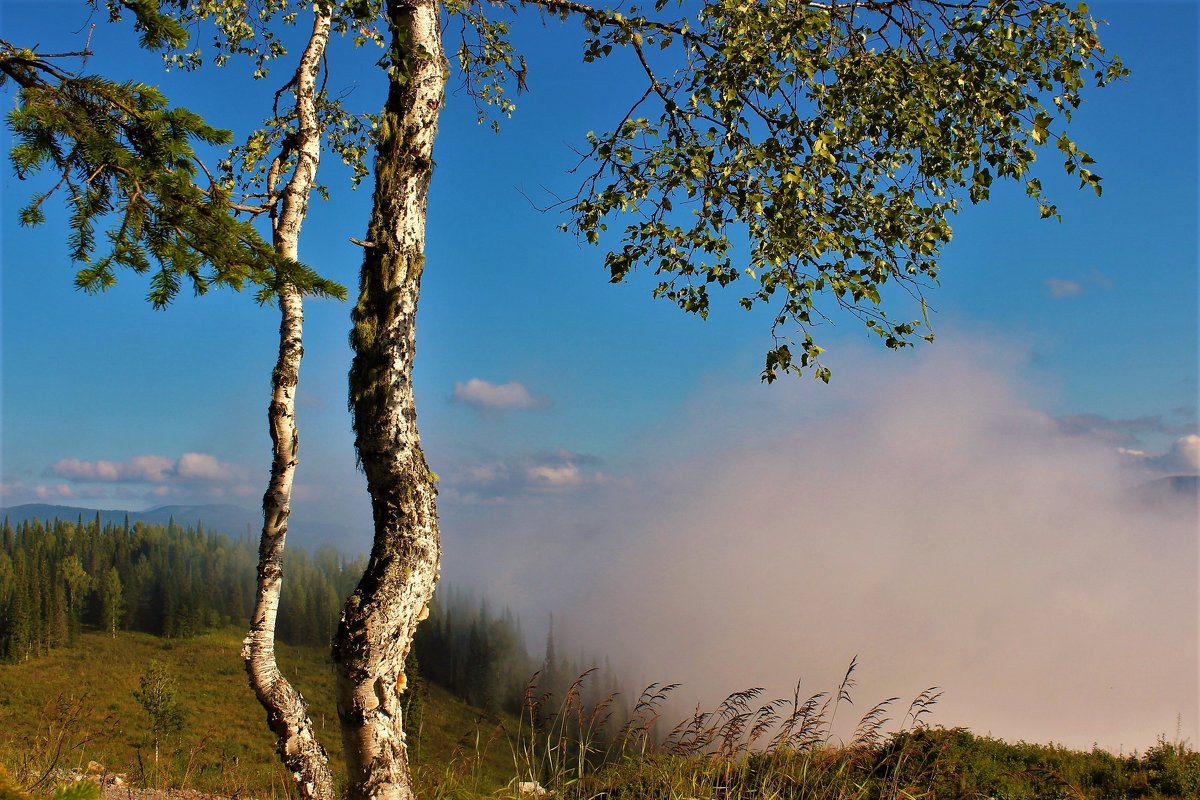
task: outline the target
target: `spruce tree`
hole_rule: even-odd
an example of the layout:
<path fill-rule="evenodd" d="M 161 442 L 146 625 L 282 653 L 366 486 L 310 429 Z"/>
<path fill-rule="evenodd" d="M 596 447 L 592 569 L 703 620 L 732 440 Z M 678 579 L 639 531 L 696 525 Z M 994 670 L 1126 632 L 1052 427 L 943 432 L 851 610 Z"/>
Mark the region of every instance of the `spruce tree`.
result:
<path fill-rule="evenodd" d="M 101 291 L 115 284 L 118 266 L 152 274 L 148 299 L 158 308 L 170 303 L 186 278 L 198 294 L 215 284 L 241 288 L 249 283 L 260 287 L 259 298 L 268 299 L 282 278 L 316 293 L 338 293 L 339 288 L 296 262 L 279 256 L 248 222 L 233 216 L 237 209 L 226 185 L 209 174 L 194 151 L 193 140 L 204 145 L 229 144 L 230 132 L 214 128 L 185 108 L 171 107 L 161 91 L 141 82 L 118 82 L 73 71 L 62 64 L 84 59 L 90 51 L 47 54 L 0 39 L 0 87 L 11 80 L 18 85 L 17 106 L 7 117 L 15 142 L 10 156 L 18 177 L 23 180 L 44 169 L 58 179 L 50 189 L 35 193 L 19 213 L 23 225 L 38 225 L 46 220 L 45 203 L 61 190 L 70 208 L 70 255 L 84 266 L 76 273 L 76 285 L 89 292 Z M 161 46 L 184 44 L 188 38 L 183 26 L 156 11 L 157 4 L 132 4 L 148 41 Z M 109 221 L 106 251 L 94 261 L 100 227 Z"/>

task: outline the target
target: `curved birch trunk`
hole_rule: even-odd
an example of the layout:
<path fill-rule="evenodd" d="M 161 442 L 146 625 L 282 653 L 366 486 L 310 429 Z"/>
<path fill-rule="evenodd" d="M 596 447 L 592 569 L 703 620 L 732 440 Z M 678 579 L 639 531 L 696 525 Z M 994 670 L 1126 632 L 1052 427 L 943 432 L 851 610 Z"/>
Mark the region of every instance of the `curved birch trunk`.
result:
<path fill-rule="evenodd" d="M 375 170 L 376 185 L 350 339 L 355 352 L 350 374 L 350 407 L 353 413 L 357 452 L 371 494 L 375 536 L 366 572 L 345 606 L 334 644 L 338 691 L 338 708 L 348 772 L 349 800 L 406 800 L 413 797 L 400 700 L 406 681 L 403 668 L 417 622 L 424 617 L 439 574 L 441 553 L 436 518 L 434 478 L 420 448 L 411 378 L 415 338 L 415 320 L 424 255 L 427 192 L 433 167 L 432 149 L 444 93 L 447 65 L 442 45 L 437 0 L 387 0 L 393 64 L 389 90 L 381 118 Z"/>
<path fill-rule="evenodd" d="M 276 734 L 278 754 L 295 779 L 300 796 L 306 800 L 335 800 L 336 794 L 325 751 L 317 740 L 304 698 L 279 671 L 275 654 L 275 628 L 283 577 L 282 560 L 288 526 L 293 478 L 298 459 L 298 435 L 295 420 L 295 396 L 302 354 L 303 303 L 301 292 L 285 284 L 278 289 L 281 318 L 278 359 L 272 377 L 272 399 L 267 413 L 273 446 L 270 482 L 263 499 L 264 523 L 260 543 L 257 594 L 249 633 L 244 642 L 243 654 L 251 688 L 267 712 L 268 727 Z M 298 241 L 319 161 L 321 133 L 315 109 L 315 82 L 330 31 L 331 17 L 315 10 L 313 28 L 292 84 L 296 105 L 297 129 L 294 142 L 296 165 L 279 198 L 278 212 L 273 219 L 273 244 L 279 254 L 296 261 L 298 254 Z"/>

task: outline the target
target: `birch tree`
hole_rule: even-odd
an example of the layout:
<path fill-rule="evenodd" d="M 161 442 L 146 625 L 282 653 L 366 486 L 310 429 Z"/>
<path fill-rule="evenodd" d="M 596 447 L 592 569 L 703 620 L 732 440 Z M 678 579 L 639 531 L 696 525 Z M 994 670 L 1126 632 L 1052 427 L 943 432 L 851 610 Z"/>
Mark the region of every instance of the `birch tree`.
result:
<path fill-rule="evenodd" d="M 110 632 L 110 636 L 115 639 L 116 629 L 121 622 L 125 612 L 123 589 L 116 567 L 110 567 L 104 576 L 100 586 L 100 617 L 101 627 Z"/>
<path fill-rule="evenodd" d="M 267 714 L 267 722 L 277 740 L 277 751 L 303 798 L 332 798 L 336 795 L 326 752 L 316 737 L 305 699 L 279 669 L 275 649 L 276 623 L 283 584 L 283 556 L 288 529 L 293 481 L 299 458 L 299 437 L 295 405 L 303 348 L 303 289 L 280 275 L 274 287 L 280 314 L 278 354 L 271 378 L 271 396 L 267 417 L 273 451 L 268 487 L 264 495 L 255 602 L 242 654 L 251 687 Z M 311 29 L 292 75 L 277 91 L 270 114 L 223 163 L 228 185 L 236 187 L 243 197 L 236 210 L 252 215 L 269 214 L 273 249 L 282 258 L 298 260 L 300 236 L 318 171 L 324 130 L 318 115 L 322 92 L 317 86 L 333 22 L 328 4 L 314 4 L 310 11 Z M 177 21 L 187 26 L 211 19 L 217 32 L 218 66 L 237 54 L 251 57 L 255 62 L 254 77 L 266 77 L 268 56 L 276 60 L 288 54 L 285 48 L 269 38 L 266 42 L 247 23 L 244 4 L 195 4 L 181 8 Z M 198 51 L 166 53 L 168 63 L 190 69 L 202 66 Z"/>
<path fill-rule="evenodd" d="M 565 0 L 486 3 L 475 0 L 385 0 L 389 88 L 376 149 L 374 206 L 366 237 L 354 322 L 350 396 L 358 452 L 372 500 L 376 536 L 366 573 L 346 606 L 334 645 L 350 798 L 410 798 L 412 793 L 398 697 L 406 685 L 402 665 L 441 568 L 433 478 L 421 449 L 411 380 L 433 146 L 449 71 L 442 18 L 457 15 L 474 38 L 457 49 L 457 61 L 473 94 L 504 115 L 513 111 L 511 97 L 534 69 L 506 36 L 515 14 L 540 13 L 582 25 L 584 61 L 632 58 L 644 79 L 609 132 L 587 135 L 589 173 L 576 197 L 565 204 L 566 229 L 606 249 L 605 263 L 615 283 L 640 267 L 660 277 L 653 293 L 694 314 L 707 315 L 712 289 L 749 284 L 736 298 L 742 308 L 772 307 L 772 340 L 761 375 L 766 382 L 790 372 L 830 379 L 810 329 L 833 305 L 858 317 L 892 349 L 932 336 L 923 317 L 893 319 L 883 299 L 892 286 L 915 298 L 937 278 L 940 252 L 951 236 L 950 218 L 964 202 L 983 202 L 999 178 L 1021 182 L 1043 218 L 1058 214 L 1032 170 L 1038 149 L 1057 148 L 1066 171 L 1100 194 L 1100 178 L 1065 129 L 1087 83 L 1102 86 L 1125 75 L 1120 61 L 1106 57 L 1086 6 L 1011 0 L 869 0 L 823 3 L 804 0 L 711 0 L 608 7 Z"/>
<path fill-rule="evenodd" d="M 57 60 L 86 58 L 90 51 L 45 55 L 0 40 L 0 82 L 11 77 L 20 86 L 19 105 L 9 121 L 20 142 L 11 155 L 21 178 L 50 164 L 61 176 L 52 189 L 36 194 L 22 212 L 22 223 L 36 225 L 45 219 L 43 204 L 65 184 L 72 212 L 72 258 L 87 265 L 77 275 L 77 285 L 92 292 L 114 285 L 117 265 L 147 273 L 156 261 L 149 299 L 158 308 L 168 305 L 180 288 L 180 276 L 189 276 L 198 294 L 214 282 L 240 289 L 248 283 L 257 285 L 260 303 L 276 298 L 281 316 L 278 357 L 272 375 L 272 396 L 268 411 L 273 457 L 264 510 L 255 607 L 243 654 L 251 685 L 278 740 L 278 752 L 305 797 L 333 798 L 334 790 L 325 752 L 315 738 L 304 699 L 279 670 L 274 651 L 275 627 L 283 575 L 282 562 L 298 448 L 294 401 L 302 352 L 303 296 L 307 293 L 345 298 L 345 290 L 298 263 L 299 238 L 320 159 L 323 126 L 318 112 L 339 108 L 336 103 L 324 103 L 316 84 L 331 29 L 331 5 L 314 4 L 310 35 L 292 77 L 277 91 L 271 117 L 222 163 L 223 180 L 209 172 L 191 147 L 192 138 L 207 144 L 231 144 L 231 133 L 211 127 L 190 111 L 170 108 L 161 93 L 143 84 L 118 84 L 96 76 L 79 76 L 56 65 Z M 196 3 L 162 14 L 157 4 L 134 0 L 110 0 L 105 4 L 113 21 L 130 11 L 144 47 L 165 51 L 168 64 L 195 70 L 202 63 L 197 50 L 188 50 L 187 28 L 210 16 L 216 21 L 219 64 L 239 53 L 255 58 L 255 77 L 265 77 L 268 58 L 287 54 L 268 33 L 266 43 L 246 21 L 246 6 Z M 107 232 L 113 250 L 92 265 L 97 224 L 114 211 L 121 215 L 121 223 Z M 356 125 L 340 125 L 334 145 L 347 158 L 356 153 Z M 252 217 L 269 213 L 272 240 L 269 246 L 240 214 Z M 210 179 L 206 189 L 192 183 L 199 169 Z M 280 96 L 290 93 L 292 102 L 280 111 Z M 113 630 L 119 612 L 113 604 Z"/>
<path fill-rule="evenodd" d="M 306 798 L 332 798 L 335 793 L 326 752 L 316 738 L 305 700 L 279 669 L 275 653 L 275 630 L 283 579 L 283 560 L 294 476 L 299 457 L 299 437 L 294 408 L 303 348 L 303 292 L 296 286 L 282 281 L 278 288 L 280 323 L 278 356 L 272 374 L 268 422 L 272 444 L 272 462 L 268 487 L 263 499 L 264 522 L 261 534 L 255 605 L 242 653 L 252 689 L 267 713 L 268 724 L 277 737 L 277 751 L 296 782 L 300 795 Z M 256 143 L 275 134 L 276 145 L 265 176 L 262 202 L 254 213 L 269 212 L 274 250 L 285 258 L 298 259 L 300 234 L 320 163 L 322 131 L 317 112 L 318 92 L 316 84 L 330 34 L 331 18 L 328 7 L 315 5 L 311 11 L 312 28 L 293 75 L 278 92 L 291 94 L 292 108 L 282 116 L 276 112 L 265 131 L 256 131 L 242 150 L 243 174 L 254 174 Z M 240 44 L 224 25 L 227 46 L 236 51 Z M 278 184 L 282 172 L 291 171 L 281 189 Z"/>
<path fill-rule="evenodd" d="M 352 311 L 350 398 L 356 448 L 371 497 L 375 534 L 366 572 L 345 605 L 333 646 L 338 682 L 338 706 L 351 800 L 413 797 L 402 718 L 403 667 L 416 626 L 425 615 L 440 569 L 435 480 L 421 449 L 412 379 L 433 148 L 453 61 L 482 118 L 498 123 L 516 110 L 512 98 L 543 68 L 508 37 L 517 15 L 534 14 L 564 22 L 556 34 L 578 37 L 585 62 L 625 59 L 641 78 L 608 131 L 586 134 L 580 191 L 561 205 L 566 230 L 602 248 L 605 267 L 615 283 L 642 269 L 657 275 L 653 294 L 703 317 L 722 288 L 744 309 L 768 308 L 771 330 L 761 376 L 768 382 L 790 373 L 830 379 L 813 327 L 829 314 L 857 316 L 890 349 L 931 338 L 922 293 L 935 283 L 954 214 L 965 204 L 986 201 L 996 181 L 1017 181 L 1042 217 L 1058 216 L 1052 198 L 1043 195 L 1036 156 L 1057 153 L 1065 170 L 1099 195 L 1102 184 L 1091 159 L 1071 138 L 1066 128 L 1088 85 L 1101 87 L 1126 74 L 1120 61 L 1105 54 L 1086 6 L 1034 0 L 669 0 L 613 6 L 563 0 L 343 0 L 311 6 L 332 16 L 332 27 L 381 43 L 388 92 L 372 133 L 375 148 L 373 208 L 364 239 L 358 298 Z M 265 62 L 283 47 L 267 28 L 272 20 L 294 21 L 295 10 L 281 1 L 179 0 L 168 7 L 219 20 L 267 43 L 253 52 Z M 264 564 L 282 543 L 287 506 L 269 499 L 281 512 L 264 525 Z M 257 613 L 249 650 L 267 653 L 273 607 L 269 599 Z M 282 754 L 313 763 L 293 769 L 302 776 L 323 776 L 319 746 Z M 302 793 L 324 797 L 324 778 L 301 778 Z M 271 148 L 257 139 L 246 147 L 261 155 Z"/>

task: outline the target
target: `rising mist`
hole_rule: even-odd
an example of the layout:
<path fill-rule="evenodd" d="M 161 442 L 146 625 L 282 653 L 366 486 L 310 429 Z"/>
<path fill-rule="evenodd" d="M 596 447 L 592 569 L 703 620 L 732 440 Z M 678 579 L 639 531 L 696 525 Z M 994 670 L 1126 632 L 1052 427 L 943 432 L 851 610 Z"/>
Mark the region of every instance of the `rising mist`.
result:
<path fill-rule="evenodd" d="M 454 486 L 443 504 L 447 575 L 537 620 L 566 609 L 568 631 L 556 631 L 614 659 L 633 693 L 648 681 L 681 682 L 675 712 L 682 718 L 696 702 L 711 706 L 733 690 L 763 685 L 771 696 L 790 697 L 798 678 L 805 693 L 834 689 L 853 655 L 860 663 L 852 718 L 889 696 L 899 696 L 894 719 L 923 688 L 936 685 L 945 691 L 931 722 L 1011 739 L 1144 751 L 1160 735 L 1197 740 L 1197 521 L 1195 497 L 1150 487 L 1154 464 L 1047 414 L 1054 392 L 1038 385 L 1028 366 L 989 348 L 941 344 L 913 355 L 841 354 L 831 387 L 805 381 L 773 386 L 709 387 L 674 419 L 651 421 L 626 469 L 615 466 L 569 493 L 544 493 L 516 502 L 455 502 Z"/>

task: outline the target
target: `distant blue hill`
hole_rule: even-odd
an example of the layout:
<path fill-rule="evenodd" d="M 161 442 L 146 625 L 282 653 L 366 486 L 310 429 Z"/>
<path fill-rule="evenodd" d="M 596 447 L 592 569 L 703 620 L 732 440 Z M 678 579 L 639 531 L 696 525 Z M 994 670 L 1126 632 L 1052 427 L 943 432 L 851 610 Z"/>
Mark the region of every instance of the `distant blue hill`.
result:
<path fill-rule="evenodd" d="M 202 522 L 205 529 L 216 531 L 232 536 L 249 535 L 256 538 L 262 529 L 262 512 L 228 504 L 211 504 L 209 505 L 170 505 L 153 508 L 139 514 L 138 518 L 149 524 L 159 524 L 166 525 L 172 518 L 179 525 L 196 527 L 197 522 Z"/>
<path fill-rule="evenodd" d="M 1196 475 L 1188 475 L 1186 476 L 1174 476 L 1162 479 L 1165 482 L 1169 484 L 1174 491 L 1185 494 L 1196 495 L 1200 492 L 1200 476 Z"/>
<path fill-rule="evenodd" d="M 0 509 L 0 515 L 6 516 L 11 524 L 36 519 L 43 521 L 57 519 L 75 522 L 81 515 L 85 522 L 92 520 L 99 513 L 102 525 L 123 525 L 127 515 L 131 525 L 137 522 L 166 525 L 173 519 L 177 525 L 195 527 L 201 522 L 205 529 L 235 537 L 256 534 L 261 528 L 261 513 L 237 506 L 224 504 L 163 506 L 139 512 L 119 510 L 110 510 L 46 504 L 26 504 Z"/>
<path fill-rule="evenodd" d="M 1200 476 L 1192 475 L 1176 475 L 1158 478 L 1132 488 L 1132 497 L 1137 501 L 1148 504 L 1194 504 L 1200 501 Z"/>
<path fill-rule="evenodd" d="M 217 532 L 236 538 L 248 536 L 256 540 L 261 531 L 263 512 L 229 504 L 169 505 L 142 511 L 109 510 L 46 504 L 25 504 L 0 509 L 0 519 L 7 518 L 11 524 L 37 519 L 43 521 L 58 519 L 73 522 L 81 517 L 86 522 L 93 520 L 99 512 L 101 524 L 123 525 L 127 514 L 131 525 L 137 523 L 166 525 L 173 519 L 178 526 L 195 528 L 201 522 L 206 531 Z M 310 548 L 329 542 L 348 555 L 369 549 L 370 532 L 356 529 L 341 523 L 293 518 L 288 542 Z"/>

